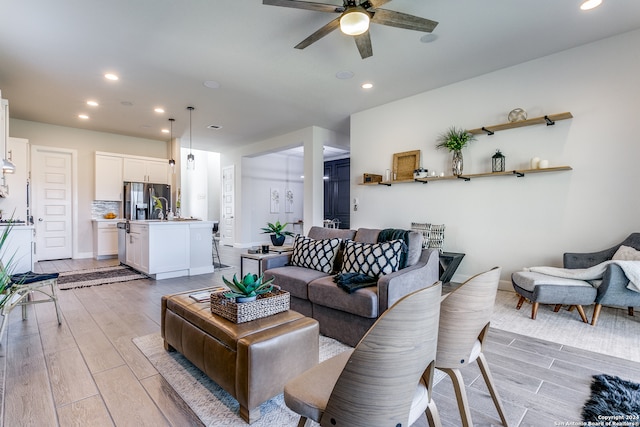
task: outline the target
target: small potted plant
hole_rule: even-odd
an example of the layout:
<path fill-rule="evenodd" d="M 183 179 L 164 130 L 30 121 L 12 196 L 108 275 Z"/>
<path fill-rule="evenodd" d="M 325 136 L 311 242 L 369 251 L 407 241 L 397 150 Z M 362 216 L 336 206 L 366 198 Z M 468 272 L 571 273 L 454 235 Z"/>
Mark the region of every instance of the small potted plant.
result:
<path fill-rule="evenodd" d="M 285 230 L 288 223 L 280 224 L 279 220 L 274 223 L 267 223 L 267 227 L 260 228 L 264 234 L 270 234 L 271 241 L 274 246 L 283 246 L 286 236 L 292 236 L 293 233 Z"/>
<path fill-rule="evenodd" d="M 235 273 L 231 282 L 223 276 L 224 283 L 229 287 L 230 291 L 224 293 L 225 298 L 234 299 L 238 303 L 254 301 L 258 295 L 264 294 L 273 290 L 272 283 L 274 279 L 264 280 L 264 275 L 258 276 L 250 273 L 243 276 L 242 281 L 238 281 Z"/>
<path fill-rule="evenodd" d="M 452 162 L 452 174 L 458 176 L 462 174 L 463 166 L 463 159 L 461 150 L 469 143 L 476 139 L 476 136 L 463 129 L 459 129 L 455 127 L 451 127 L 448 131 L 440 135 L 437 140 L 436 148 L 445 148 L 453 153 Z"/>

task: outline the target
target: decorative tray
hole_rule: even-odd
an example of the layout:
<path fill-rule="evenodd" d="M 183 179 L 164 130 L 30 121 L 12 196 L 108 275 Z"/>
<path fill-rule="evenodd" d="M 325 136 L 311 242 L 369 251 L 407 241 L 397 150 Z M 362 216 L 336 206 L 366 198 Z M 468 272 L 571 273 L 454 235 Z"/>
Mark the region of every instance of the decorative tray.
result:
<path fill-rule="evenodd" d="M 235 323 L 242 323 L 258 319 L 289 310 L 290 306 L 290 294 L 285 291 L 274 289 L 273 291 L 259 296 L 255 301 L 241 303 L 237 303 L 233 300 L 227 298 L 220 292 L 211 294 L 211 309 L 212 313 L 219 315 Z"/>

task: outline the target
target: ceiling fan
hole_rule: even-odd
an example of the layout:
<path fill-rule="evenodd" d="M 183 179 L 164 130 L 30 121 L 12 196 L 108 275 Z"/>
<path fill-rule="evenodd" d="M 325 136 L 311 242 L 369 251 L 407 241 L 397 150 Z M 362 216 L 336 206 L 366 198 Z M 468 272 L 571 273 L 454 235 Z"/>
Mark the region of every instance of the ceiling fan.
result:
<path fill-rule="evenodd" d="M 412 15 L 379 8 L 392 0 L 365 0 L 358 3 L 357 0 L 343 0 L 343 6 L 297 0 L 263 0 L 263 4 L 332 13 L 341 14 L 294 47 L 302 50 L 339 27 L 343 33 L 353 36 L 362 59 L 370 57 L 373 53 L 368 29 L 370 22 L 400 28 L 430 33 L 434 30 L 438 22 Z"/>

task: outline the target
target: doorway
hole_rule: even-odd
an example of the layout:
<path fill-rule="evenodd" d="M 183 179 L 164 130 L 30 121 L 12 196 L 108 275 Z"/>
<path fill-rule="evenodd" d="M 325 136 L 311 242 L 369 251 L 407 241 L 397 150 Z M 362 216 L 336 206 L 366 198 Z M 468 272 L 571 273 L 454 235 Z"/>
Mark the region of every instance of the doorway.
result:
<path fill-rule="evenodd" d="M 338 220 L 340 229 L 350 229 L 350 158 L 336 160 L 324 162 L 324 220 Z"/>
<path fill-rule="evenodd" d="M 52 147 L 32 146 L 32 177 L 34 194 L 32 215 L 34 216 L 35 236 L 35 261 L 73 258 L 73 245 L 74 189 L 73 182 L 76 151 Z"/>

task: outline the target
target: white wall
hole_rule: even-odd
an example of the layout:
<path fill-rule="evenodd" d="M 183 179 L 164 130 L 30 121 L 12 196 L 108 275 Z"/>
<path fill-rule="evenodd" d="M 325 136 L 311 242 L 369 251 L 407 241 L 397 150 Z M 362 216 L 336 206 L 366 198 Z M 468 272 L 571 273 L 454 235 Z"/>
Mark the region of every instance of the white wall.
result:
<path fill-rule="evenodd" d="M 189 148 L 182 148 L 180 156 L 181 162 L 180 184 L 181 194 L 181 215 L 184 217 L 192 217 L 207 220 L 219 220 L 220 216 L 220 154 L 198 150 L 192 150 L 194 157 L 195 168 L 192 170 L 187 170 L 187 163 L 186 159 L 189 152 Z"/>
<path fill-rule="evenodd" d="M 136 138 L 119 135 L 65 127 L 15 119 L 10 119 L 10 136 L 28 139 L 31 146 L 37 145 L 70 149 L 76 150 L 78 162 L 77 169 L 77 190 L 78 222 L 74 231 L 77 235 L 83 237 L 78 239 L 78 246 L 74 252 L 80 258 L 93 256 L 92 239 L 91 205 L 94 198 L 95 162 L 95 151 L 100 151 L 161 158 L 167 158 L 167 143 L 159 141 Z"/>
<path fill-rule="evenodd" d="M 635 31 L 505 69 L 355 114 L 351 117 L 351 196 L 360 198 L 359 210 L 351 215 L 352 227 L 409 227 L 412 221 L 446 224 L 444 251 L 467 253 L 453 281 L 460 281 L 496 265 L 503 266 L 502 280 L 507 281 L 512 272 L 531 265 L 561 265 L 563 252 L 600 250 L 619 242 L 630 233 L 640 229 L 640 203 L 635 186 L 640 180 L 640 145 L 637 140 L 640 59 L 637 48 L 640 43 L 640 31 Z M 453 125 L 468 129 L 506 122 L 507 112 L 516 107 L 524 108 L 530 117 L 569 111 L 575 117 L 550 127 L 542 125 L 502 131 L 492 136 L 484 135 L 463 150 L 466 173 L 490 172 L 490 158 L 498 147 L 506 157 L 507 169 L 524 168 L 533 156 L 549 159 L 551 166 L 568 165 L 574 168 L 571 172 L 528 175 L 522 178 L 501 177 L 423 184 L 414 183 L 391 186 L 357 186 L 364 172 L 383 174 L 391 166 L 393 153 L 421 149 L 424 167 L 450 175 L 450 153 L 434 149 L 437 136 Z"/>
<path fill-rule="evenodd" d="M 304 165 L 303 216 L 305 233 L 312 225 L 321 225 L 323 218 L 323 157 L 322 146 L 343 147 L 348 147 L 348 139 L 343 135 L 321 128 L 314 126 L 264 140 L 226 152 L 221 154 L 221 168 L 231 165 L 235 165 L 235 195 L 234 245 L 242 247 L 253 244 L 255 231 L 264 225 L 264 220 L 255 218 L 246 210 L 251 210 L 253 202 L 251 195 L 254 194 L 244 181 L 245 172 L 243 166 L 243 159 L 264 155 L 299 146 L 304 146 Z"/>
<path fill-rule="evenodd" d="M 269 234 L 261 234 L 260 227 L 266 227 L 268 222 L 275 223 L 276 221 L 291 223 L 303 219 L 303 181 L 301 177 L 304 173 L 304 164 L 302 158 L 275 153 L 262 156 L 242 159 L 242 186 L 244 190 L 241 196 L 243 208 L 241 212 L 244 223 L 256 225 L 250 228 L 251 245 L 257 245 L 270 242 Z M 287 190 L 291 190 L 293 195 L 293 207 L 292 212 L 285 212 L 285 194 Z M 279 193 L 279 200 L 277 212 L 271 212 L 271 200 L 270 196 L 273 189 Z M 293 231 L 293 227 L 289 225 L 286 230 Z"/>

